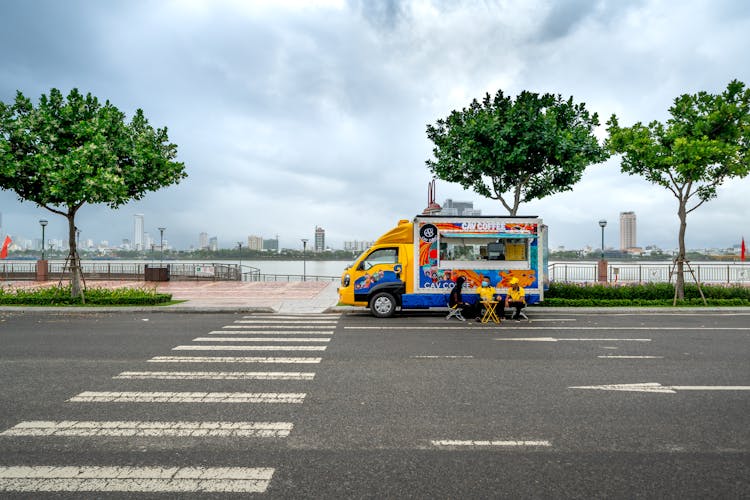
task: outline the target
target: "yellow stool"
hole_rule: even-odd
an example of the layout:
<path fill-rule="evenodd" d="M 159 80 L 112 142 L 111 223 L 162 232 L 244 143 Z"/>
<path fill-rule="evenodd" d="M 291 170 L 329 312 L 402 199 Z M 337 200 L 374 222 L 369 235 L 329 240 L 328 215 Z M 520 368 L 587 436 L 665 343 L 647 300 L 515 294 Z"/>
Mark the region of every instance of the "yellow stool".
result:
<path fill-rule="evenodd" d="M 500 323 L 500 319 L 497 315 L 496 310 L 499 301 L 482 301 L 481 303 L 485 310 L 484 314 L 481 320 L 482 323 L 487 323 L 491 321 L 495 323 Z"/>

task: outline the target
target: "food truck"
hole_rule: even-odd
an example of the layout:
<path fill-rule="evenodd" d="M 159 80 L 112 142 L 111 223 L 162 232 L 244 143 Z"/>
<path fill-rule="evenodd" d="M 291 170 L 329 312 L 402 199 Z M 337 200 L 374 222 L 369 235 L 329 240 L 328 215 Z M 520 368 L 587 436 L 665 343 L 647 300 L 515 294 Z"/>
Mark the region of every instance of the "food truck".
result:
<path fill-rule="evenodd" d="M 474 216 L 418 215 L 412 220 L 400 220 L 398 225 L 380 237 L 343 272 L 339 292 L 340 304 L 367 307 L 376 317 L 390 317 L 398 310 L 447 307 L 449 294 L 459 276 L 466 279 L 462 293 L 465 302 L 474 302 L 479 299 L 476 290 L 481 285 L 482 277 L 487 277 L 498 293 L 505 294 L 512 278 L 518 278 L 520 286 L 525 288 L 527 304 L 543 301 L 545 289 L 549 287 L 547 229 L 541 218 L 534 216 Z"/>

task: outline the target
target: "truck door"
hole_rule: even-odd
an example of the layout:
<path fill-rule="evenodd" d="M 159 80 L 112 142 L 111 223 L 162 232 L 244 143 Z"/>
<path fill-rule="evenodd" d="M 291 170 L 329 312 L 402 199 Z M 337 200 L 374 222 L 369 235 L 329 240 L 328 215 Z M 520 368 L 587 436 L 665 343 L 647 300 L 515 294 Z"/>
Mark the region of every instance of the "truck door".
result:
<path fill-rule="evenodd" d="M 399 246 L 381 247 L 373 250 L 359 262 L 353 277 L 355 302 L 367 302 L 372 293 L 389 292 L 397 299 L 405 291 L 403 277 L 404 267 L 400 257 Z"/>

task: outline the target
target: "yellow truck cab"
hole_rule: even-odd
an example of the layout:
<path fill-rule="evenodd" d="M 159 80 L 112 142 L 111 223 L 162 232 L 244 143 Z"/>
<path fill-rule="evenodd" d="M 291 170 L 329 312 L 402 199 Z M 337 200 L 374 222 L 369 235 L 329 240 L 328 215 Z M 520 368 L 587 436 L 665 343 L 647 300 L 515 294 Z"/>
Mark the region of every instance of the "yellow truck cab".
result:
<path fill-rule="evenodd" d="M 526 291 L 527 304 L 542 301 L 549 283 L 547 272 L 548 253 L 546 227 L 539 217 L 503 216 L 474 216 L 420 215 L 411 220 L 400 220 L 398 225 L 380 237 L 343 272 L 339 292 L 339 302 L 344 305 L 368 307 L 376 317 L 390 317 L 399 309 L 425 309 L 433 307 L 446 307 L 449 294 L 459 276 L 465 276 L 463 296 L 466 302 L 477 301 L 476 289 L 481 283 L 482 277 L 487 277 L 499 293 L 505 293 L 512 278 L 517 278 Z"/>

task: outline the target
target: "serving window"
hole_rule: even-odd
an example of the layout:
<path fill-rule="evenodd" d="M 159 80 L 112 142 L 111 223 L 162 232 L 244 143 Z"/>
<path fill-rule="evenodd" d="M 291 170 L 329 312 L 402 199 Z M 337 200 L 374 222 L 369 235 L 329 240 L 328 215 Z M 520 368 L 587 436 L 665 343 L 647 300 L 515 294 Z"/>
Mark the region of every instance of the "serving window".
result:
<path fill-rule="evenodd" d="M 450 234 L 439 234 L 439 259 L 442 267 L 454 267 L 463 262 L 475 264 L 479 261 L 483 261 L 489 264 L 495 262 L 521 262 L 526 263 L 529 255 L 529 237 L 513 238 L 482 235 Z"/>

